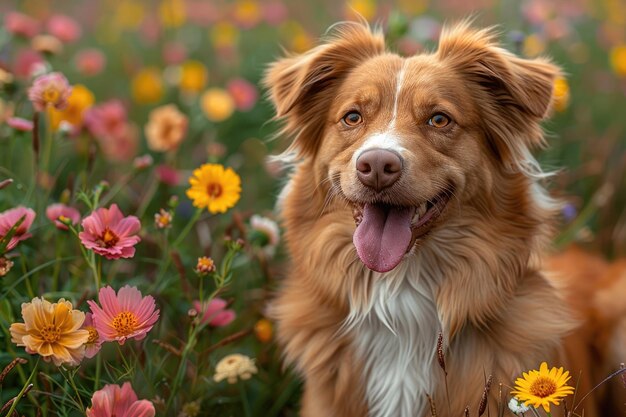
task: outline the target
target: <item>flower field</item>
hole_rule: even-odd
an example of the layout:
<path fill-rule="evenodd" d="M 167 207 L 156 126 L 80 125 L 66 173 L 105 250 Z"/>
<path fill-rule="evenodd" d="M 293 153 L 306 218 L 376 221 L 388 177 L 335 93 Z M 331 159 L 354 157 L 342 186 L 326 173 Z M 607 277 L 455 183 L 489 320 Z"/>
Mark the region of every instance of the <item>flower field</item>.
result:
<path fill-rule="evenodd" d="M 266 306 L 279 282 L 285 265 L 279 222 L 272 209 L 287 174 L 267 157 L 286 148 L 286 140 L 271 138 L 278 129 L 260 83 L 265 67 L 285 51 L 304 52 L 336 21 L 361 17 L 382 25 L 392 48 L 405 56 L 434 48 L 443 22 L 475 15 L 476 25 L 500 24 L 501 38 L 510 50 L 527 57 L 547 55 L 564 68 L 564 76 L 556 81 L 553 119 L 545 123 L 549 145 L 538 157 L 545 168 L 557 171 L 548 189 L 566 202 L 554 244 L 561 249 L 574 241 L 610 258 L 626 256 L 626 17 L 626 4 L 616 0 L 520 0 L 412 0 L 382 1 L 368 0 L 292 2 L 285 0 L 169 0 L 87 1 L 5 0 L 0 5 L 0 391 L 0 416 L 297 416 L 301 383 L 294 372 L 281 364 L 279 348 L 273 343 L 273 323 L 265 316 Z M 531 398 L 530 384 L 549 371 L 545 363 L 518 381 L 521 399 Z M 554 398 L 571 394 L 567 373 L 559 369 Z M 533 399 L 532 404 L 549 411 L 548 402 Z M 510 410 L 525 409 L 523 403 L 514 403 Z"/>

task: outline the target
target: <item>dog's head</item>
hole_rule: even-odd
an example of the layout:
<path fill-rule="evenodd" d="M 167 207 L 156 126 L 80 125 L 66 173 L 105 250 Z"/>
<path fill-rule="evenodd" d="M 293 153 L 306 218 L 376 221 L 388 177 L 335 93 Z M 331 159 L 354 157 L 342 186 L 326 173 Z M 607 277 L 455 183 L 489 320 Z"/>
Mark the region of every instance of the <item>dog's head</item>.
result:
<path fill-rule="evenodd" d="M 323 44 L 302 55 L 284 58 L 270 66 L 265 81 L 278 116 L 285 120 L 285 131 L 295 137 L 292 147 L 302 158 L 311 158 L 329 180 L 336 194 L 351 204 L 357 224 L 353 240 L 360 258 L 369 269 L 381 272 L 392 270 L 410 250 L 453 216 L 461 215 L 464 209 L 480 192 L 488 192 L 493 185 L 493 173 L 520 170 L 531 147 L 541 144 L 543 137 L 539 124 L 550 108 L 554 80 L 560 70 L 546 61 L 521 59 L 497 46 L 492 30 L 474 30 L 464 23 L 443 31 L 437 52 L 404 58 L 385 51 L 383 36 L 360 24 L 344 24 L 338 27 L 336 35 Z"/>

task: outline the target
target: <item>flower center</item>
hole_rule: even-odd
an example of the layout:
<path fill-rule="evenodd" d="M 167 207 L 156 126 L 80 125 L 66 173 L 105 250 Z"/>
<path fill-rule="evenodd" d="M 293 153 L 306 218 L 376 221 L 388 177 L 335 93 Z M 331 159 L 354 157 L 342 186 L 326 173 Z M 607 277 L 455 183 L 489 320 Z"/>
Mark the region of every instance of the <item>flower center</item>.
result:
<path fill-rule="evenodd" d="M 60 329 L 53 325 L 48 325 L 41 328 L 40 333 L 41 337 L 43 338 L 45 342 L 49 343 L 53 343 L 59 340 L 61 333 Z"/>
<path fill-rule="evenodd" d="M 551 378 L 547 378 L 542 376 L 540 376 L 532 383 L 529 390 L 531 394 L 541 398 L 547 397 L 555 393 L 557 389 L 555 382 Z"/>
<path fill-rule="evenodd" d="M 89 334 L 86 344 L 91 344 L 97 342 L 99 338 L 99 334 L 94 326 L 88 326 L 84 328 L 86 329 L 84 330 L 88 330 Z"/>
<path fill-rule="evenodd" d="M 98 243 L 102 246 L 109 248 L 115 246 L 119 240 L 119 237 L 107 227 L 106 227 Z"/>
<path fill-rule="evenodd" d="M 54 88 L 48 88 L 44 90 L 43 95 L 43 99 L 45 102 L 52 103 L 56 103 L 58 100 L 60 95 L 58 90 Z"/>
<path fill-rule="evenodd" d="M 138 320 L 135 314 L 128 311 L 123 312 L 119 313 L 113 318 L 112 323 L 113 327 L 117 330 L 118 334 L 122 336 L 126 336 L 130 334 L 136 330 L 138 324 Z"/>
<path fill-rule="evenodd" d="M 223 190 L 221 185 L 217 183 L 209 183 L 207 187 L 207 192 L 209 196 L 213 198 L 217 198 L 221 196 Z"/>

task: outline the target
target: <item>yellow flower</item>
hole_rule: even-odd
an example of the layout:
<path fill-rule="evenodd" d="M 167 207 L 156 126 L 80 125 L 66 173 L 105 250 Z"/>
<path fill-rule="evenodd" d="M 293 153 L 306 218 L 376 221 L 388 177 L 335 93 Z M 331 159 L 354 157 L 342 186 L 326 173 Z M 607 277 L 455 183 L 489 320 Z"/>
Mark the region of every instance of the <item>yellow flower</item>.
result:
<path fill-rule="evenodd" d="M 260 6 L 258 2 L 253 0 L 240 0 L 235 4 L 233 13 L 236 21 L 237 21 L 245 27 L 251 27 L 258 23 L 261 18 L 261 13 Z"/>
<path fill-rule="evenodd" d="M 163 92 L 163 84 L 160 72 L 157 67 L 148 67 L 139 71 L 132 80 L 131 85 L 131 90 L 133 98 L 137 103 L 146 104 L 158 102 L 162 98 Z"/>
<path fill-rule="evenodd" d="M 560 77 L 555 80 L 553 89 L 554 103 L 554 107 L 557 111 L 562 112 L 566 109 L 569 103 L 570 95 L 570 91 L 568 83 L 565 78 Z"/>
<path fill-rule="evenodd" d="M 163 152 L 175 150 L 183 140 L 187 132 L 188 122 L 188 118 L 172 104 L 157 107 L 149 113 L 149 120 L 144 129 L 149 148 L 154 151 Z"/>
<path fill-rule="evenodd" d="M 83 118 L 86 110 L 90 108 L 94 104 L 95 100 L 93 93 L 88 88 L 83 85 L 73 85 L 71 93 L 68 99 L 68 106 L 62 110 L 56 110 L 55 108 L 49 107 L 50 122 L 53 130 L 57 131 L 62 121 L 64 121 L 70 124 L 75 128 L 79 128 L 83 123 Z"/>
<path fill-rule="evenodd" d="M 311 37 L 299 23 L 293 20 L 290 20 L 281 26 L 281 34 L 289 44 L 289 49 L 299 53 L 307 52 L 313 45 L 313 41 Z"/>
<path fill-rule="evenodd" d="M 208 73 L 206 67 L 201 62 L 193 60 L 182 63 L 179 86 L 182 91 L 188 93 L 197 93 L 205 87 L 208 77 Z"/>
<path fill-rule="evenodd" d="M 546 47 L 545 42 L 537 35 L 533 34 L 528 36 L 524 39 L 524 42 L 522 47 L 524 55 L 528 57 L 535 57 L 539 55 L 545 51 Z"/>
<path fill-rule="evenodd" d="M 230 354 L 221 359 L 216 366 L 216 370 L 213 380 L 217 382 L 227 379 L 228 383 L 232 384 L 236 383 L 238 378 L 242 380 L 246 380 L 251 378 L 252 374 L 256 374 L 258 371 L 254 362 L 254 360 L 245 355 L 237 354 Z"/>
<path fill-rule="evenodd" d="M 623 44 L 612 48 L 610 52 L 610 63 L 613 70 L 617 75 L 622 77 L 626 76 L 626 44 Z"/>
<path fill-rule="evenodd" d="M 185 22 L 186 18 L 186 10 L 184 1 L 180 0 L 163 0 L 159 7 L 159 13 L 160 19 L 164 26 L 167 27 L 174 28 L 182 26 Z"/>
<path fill-rule="evenodd" d="M 349 0 L 346 4 L 346 14 L 350 17 L 356 17 L 361 16 L 367 20 L 371 20 L 376 14 L 376 5 L 374 0 Z"/>
<path fill-rule="evenodd" d="M 219 122 L 227 119 L 231 116 L 235 109 L 235 103 L 229 93 L 223 89 L 219 88 L 211 88 L 204 93 L 201 98 L 201 107 L 208 119 L 214 122 Z"/>
<path fill-rule="evenodd" d="M 215 164 L 205 164 L 193 171 L 193 176 L 188 180 L 191 186 L 186 193 L 188 197 L 192 200 L 195 207 L 202 208 L 207 208 L 210 213 L 223 213 L 236 204 L 240 197 L 241 189 L 241 181 L 239 176 L 230 168 L 224 169 L 223 165 Z"/>
<path fill-rule="evenodd" d="M 143 21 L 145 13 L 143 5 L 139 2 L 126 0 L 118 3 L 115 13 L 114 21 L 117 26 L 123 29 L 135 29 L 139 27 Z"/>
<path fill-rule="evenodd" d="M 563 368 L 558 368 L 554 367 L 549 370 L 546 361 L 540 365 L 539 371 L 533 369 L 527 373 L 523 373 L 523 378 L 518 378 L 515 382 L 516 386 L 512 393 L 527 406 L 531 405 L 535 408 L 542 406 L 548 414 L 550 411 L 550 404 L 559 405 L 561 399 L 574 392 L 574 388 L 564 384 L 571 378 L 568 371 L 563 372 Z"/>
<path fill-rule="evenodd" d="M 214 47 L 218 49 L 225 48 L 230 48 L 234 47 L 238 39 L 239 35 L 239 31 L 232 23 L 224 21 L 225 22 L 220 22 L 214 25 L 210 32 L 210 37 L 212 41 Z"/>
<path fill-rule="evenodd" d="M 53 304 L 41 298 L 34 298 L 31 303 L 22 303 L 22 316 L 25 323 L 13 323 L 10 327 L 11 341 L 19 346 L 25 346 L 28 353 L 41 355 L 47 361 L 52 360 L 56 366 L 66 363 L 73 366 L 79 364 L 84 357 L 85 345 L 89 338 L 89 331 L 81 328 L 85 318 L 85 314 L 78 310 L 73 310 L 71 302 L 62 299 Z"/>

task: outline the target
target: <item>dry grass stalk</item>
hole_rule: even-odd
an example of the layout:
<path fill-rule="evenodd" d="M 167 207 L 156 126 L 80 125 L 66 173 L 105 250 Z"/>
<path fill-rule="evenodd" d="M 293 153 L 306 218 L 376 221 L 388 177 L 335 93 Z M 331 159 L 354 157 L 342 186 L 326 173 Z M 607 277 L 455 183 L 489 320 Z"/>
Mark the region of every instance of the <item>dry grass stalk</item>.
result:
<path fill-rule="evenodd" d="M 479 417 L 483 415 L 487 407 L 488 401 L 488 396 L 493 380 L 493 375 L 489 375 L 489 376 L 485 385 L 484 388 L 480 403 L 479 404 L 478 415 Z"/>
<path fill-rule="evenodd" d="M 0 374 L 0 386 L 1 386 L 5 378 L 12 369 L 19 364 L 25 364 L 29 361 L 25 360 L 27 359 L 19 358 L 20 357 L 16 358 L 7 365 Z"/>
<path fill-rule="evenodd" d="M 446 368 L 445 359 L 443 348 L 443 336 L 442 332 L 439 332 L 437 343 L 437 357 L 439 365 L 443 371 L 446 376 L 447 376 L 447 372 Z"/>
<path fill-rule="evenodd" d="M 436 409 L 435 404 L 432 398 L 429 394 L 426 394 L 427 398 L 429 402 L 430 407 L 431 417 L 437 417 L 437 413 Z"/>

